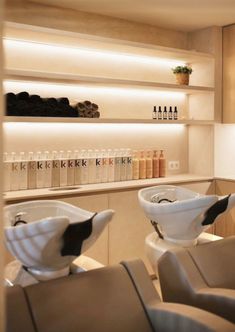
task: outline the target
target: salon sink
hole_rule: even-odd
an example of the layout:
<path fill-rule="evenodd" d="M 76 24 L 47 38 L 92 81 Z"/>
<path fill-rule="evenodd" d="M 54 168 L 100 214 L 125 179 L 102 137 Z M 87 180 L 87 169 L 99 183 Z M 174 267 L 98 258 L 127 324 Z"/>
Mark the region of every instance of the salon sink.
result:
<path fill-rule="evenodd" d="M 162 186 L 160 186 L 145 188 L 138 192 L 138 197 L 140 205 L 143 209 L 148 219 L 150 219 L 154 225 L 156 225 L 159 234 L 164 240 L 185 246 L 195 245 L 200 234 L 204 231 L 216 220 L 218 216 L 231 208 L 235 205 L 235 194 L 230 195 L 225 197 L 221 197 L 216 195 L 203 195 L 193 191 L 177 186 L 172 186 L 168 185 Z"/>
<path fill-rule="evenodd" d="M 92 246 L 98 238 L 114 214 L 114 210 L 107 210 L 96 213 L 81 209 L 65 202 L 52 200 L 38 200 L 18 204 L 10 205 L 4 208 L 4 226 L 5 242 L 8 249 L 13 256 L 17 259 L 39 280 L 44 280 L 69 274 L 70 265 L 73 260 Z"/>

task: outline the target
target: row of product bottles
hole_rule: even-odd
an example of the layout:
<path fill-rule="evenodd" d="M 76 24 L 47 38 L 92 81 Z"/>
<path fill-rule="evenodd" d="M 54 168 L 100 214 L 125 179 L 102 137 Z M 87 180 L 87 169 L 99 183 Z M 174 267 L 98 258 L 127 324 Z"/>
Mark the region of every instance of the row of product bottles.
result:
<path fill-rule="evenodd" d="M 95 150 L 65 151 L 28 152 L 30 153 L 21 152 L 17 155 L 15 152 L 9 153 L 4 153 L 4 181 L 5 191 L 10 191 L 30 189 L 56 187 L 60 187 L 85 184 L 120 181 L 151 178 L 164 177 L 166 173 L 166 162 L 162 149 L 159 155 L 157 150 L 153 151 L 132 151 L 129 149 L 110 149 L 106 150 Z"/>
<path fill-rule="evenodd" d="M 174 112 L 172 107 L 171 105 L 167 110 L 167 108 L 165 105 L 163 111 L 161 106 L 159 106 L 157 110 L 157 106 L 154 106 L 153 110 L 152 117 L 154 120 L 178 120 L 178 113 L 177 106 L 174 107 Z"/>

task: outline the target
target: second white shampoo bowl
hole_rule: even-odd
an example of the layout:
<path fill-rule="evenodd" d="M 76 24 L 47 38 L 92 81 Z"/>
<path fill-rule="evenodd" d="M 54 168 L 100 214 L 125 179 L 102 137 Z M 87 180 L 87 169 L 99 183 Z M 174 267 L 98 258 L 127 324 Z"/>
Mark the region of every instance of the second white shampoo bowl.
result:
<path fill-rule="evenodd" d="M 181 187 L 165 185 L 147 188 L 140 190 L 138 194 L 139 202 L 147 217 L 160 225 L 160 229 L 165 240 L 187 246 L 195 244 L 199 235 L 206 229 L 209 227 L 209 224 L 204 224 L 205 212 L 217 202 L 220 198 L 219 196 L 213 195 L 206 196 Z M 218 209 L 218 204 L 212 212 L 209 217 L 214 221 L 213 217 L 232 207 L 235 203 L 235 194 L 221 199 L 222 206 L 219 213 L 214 210 Z"/>

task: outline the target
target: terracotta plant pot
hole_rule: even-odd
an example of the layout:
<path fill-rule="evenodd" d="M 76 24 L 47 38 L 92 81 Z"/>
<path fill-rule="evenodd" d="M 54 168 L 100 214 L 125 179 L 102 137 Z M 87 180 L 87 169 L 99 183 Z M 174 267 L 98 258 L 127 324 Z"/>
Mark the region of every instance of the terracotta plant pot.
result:
<path fill-rule="evenodd" d="M 187 73 L 177 73 L 175 74 L 176 78 L 176 82 L 181 85 L 188 85 L 189 83 L 189 74 Z"/>

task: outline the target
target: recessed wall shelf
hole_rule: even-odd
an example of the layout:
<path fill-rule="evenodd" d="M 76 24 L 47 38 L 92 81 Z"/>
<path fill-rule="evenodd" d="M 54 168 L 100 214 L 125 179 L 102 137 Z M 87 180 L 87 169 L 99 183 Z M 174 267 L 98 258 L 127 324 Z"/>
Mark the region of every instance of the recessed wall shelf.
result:
<path fill-rule="evenodd" d="M 134 119 L 116 119 L 94 118 L 75 118 L 69 117 L 71 118 L 61 117 L 62 118 L 56 117 L 21 117 L 7 116 L 3 119 L 5 123 L 25 122 L 32 123 L 81 123 L 79 124 L 86 123 L 116 123 L 125 124 L 123 123 L 132 124 L 142 124 L 140 123 L 147 124 L 168 124 L 172 125 L 176 124 L 195 125 L 213 125 L 215 121 L 199 120 L 168 120 Z"/>
<path fill-rule="evenodd" d="M 28 71 L 16 69 L 5 69 L 5 80 L 19 80 L 43 82 L 52 83 L 75 84 L 89 84 L 101 86 L 113 86 L 118 87 L 123 86 L 127 87 L 148 88 L 152 88 L 160 90 L 174 91 L 181 92 L 188 94 L 214 92 L 214 88 L 210 87 L 200 86 L 191 86 L 166 83 L 132 80 L 123 79 L 119 79 L 104 77 L 97 77 L 81 75 L 73 75 L 65 73 L 55 73 L 35 71 L 34 70 Z"/>

